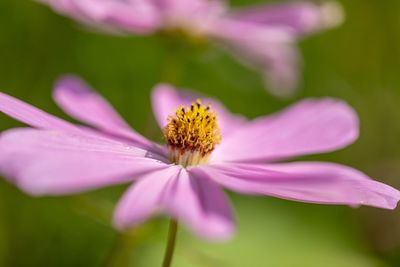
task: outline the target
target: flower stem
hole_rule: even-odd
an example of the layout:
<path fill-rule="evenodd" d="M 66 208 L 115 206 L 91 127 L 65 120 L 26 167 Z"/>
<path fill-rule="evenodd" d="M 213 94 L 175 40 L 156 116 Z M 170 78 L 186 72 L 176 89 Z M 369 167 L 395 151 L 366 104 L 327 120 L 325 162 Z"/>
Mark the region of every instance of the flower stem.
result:
<path fill-rule="evenodd" d="M 164 256 L 162 267 L 170 267 L 172 261 L 175 248 L 178 225 L 177 221 L 171 218 L 170 220 L 168 237 L 167 244 Z"/>

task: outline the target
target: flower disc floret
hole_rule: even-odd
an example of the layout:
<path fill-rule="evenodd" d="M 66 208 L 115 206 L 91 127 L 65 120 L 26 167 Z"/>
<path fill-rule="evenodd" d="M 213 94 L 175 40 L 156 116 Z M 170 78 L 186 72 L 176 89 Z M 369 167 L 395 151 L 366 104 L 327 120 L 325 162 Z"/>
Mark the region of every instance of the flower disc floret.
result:
<path fill-rule="evenodd" d="M 170 157 L 173 162 L 186 166 L 189 165 L 197 165 L 203 162 L 207 162 L 210 154 L 214 149 L 216 145 L 220 143 L 221 139 L 220 129 L 217 120 L 217 114 L 211 110 L 211 105 L 202 105 L 201 101 L 197 99 L 196 103 L 193 103 L 185 109 L 183 105 L 178 109 L 176 110 L 175 114 L 168 117 L 168 123 L 164 130 L 164 135 L 168 143 L 170 150 Z"/>

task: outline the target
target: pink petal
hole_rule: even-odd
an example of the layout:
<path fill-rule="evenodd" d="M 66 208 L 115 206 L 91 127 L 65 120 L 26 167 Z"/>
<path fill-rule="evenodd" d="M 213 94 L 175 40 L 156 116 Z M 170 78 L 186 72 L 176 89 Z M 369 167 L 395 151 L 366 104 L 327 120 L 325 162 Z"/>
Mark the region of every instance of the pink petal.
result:
<path fill-rule="evenodd" d="M 208 28 L 213 25 L 214 21 L 226 13 L 227 7 L 225 1 L 215 0 L 217 1 L 193 0 L 188 0 L 184 1 L 180 0 L 162 0 L 160 1 L 155 1 L 159 4 L 159 8 L 164 17 L 163 26 L 164 28 L 183 29 L 193 35 L 201 37 L 206 33 Z"/>
<path fill-rule="evenodd" d="M 291 97 L 295 94 L 297 89 L 302 82 L 299 76 L 299 70 L 301 70 L 303 66 L 302 60 L 296 47 L 291 44 L 284 44 L 280 45 L 271 45 L 269 49 L 265 51 L 261 58 L 264 60 L 260 66 L 263 66 L 262 73 L 266 88 L 274 95 L 281 98 Z"/>
<path fill-rule="evenodd" d="M 83 132 L 79 128 L 72 124 L 47 113 L 39 109 L 17 99 L 13 97 L 0 92 L 0 111 L 13 118 L 19 121 L 36 128 L 51 130 L 59 130 L 69 132 L 76 133 Z"/>
<path fill-rule="evenodd" d="M 178 177 L 166 192 L 165 199 L 165 203 L 167 211 L 180 220 L 199 236 L 211 239 L 226 239 L 232 236 L 234 229 L 234 225 L 232 216 L 227 198 L 217 184 L 210 180 L 208 176 L 196 174 L 182 169 Z"/>
<path fill-rule="evenodd" d="M 341 165 L 331 163 L 315 162 L 299 162 L 297 163 L 267 164 L 237 164 L 229 163 L 211 166 L 201 167 L 197 172 L 206 172 L 214 180 L 220 184 L 234 191 L 245 194 L 267 195 L 296 201 L 325 204 L 343 204 L 352 206 L 365 205 L 381 208 L 390 209 L 394 209 L 400 199 L 400 192 L 397 190 L 385 184 L 372 180 L 364 174 L 352 168 Z"/>
<path fill-rule="evenodd" d="M 15 129 L 2 133 L 0 140 L 0 172 L 13 181 L 23 190 L 32 195 L 60 195 L 73 193 L 131 181 L 137 176 L 150 171 L 163 168 L 166 164 L 152 158 L 148 152 L 137 148 L 119 143 L 87 136 L 76 135 L 62 132 L 30 129 Z"/>
<path fill-rule="evenodd" d="M 320 99 L 310 99 L 301 101 L 285 110 L 271 116 L 262 117 L 251 122 L 224 140 L 221 144 L 213 153 L 213 159 L 221 161 L 259 161 L 264 160 L 275 161 L 303 155 L 334 151 L 347 146 L 356 140 L 359 132 L 358 119 L 356 114 L 352 108 L 345 103 L 341 101 L 329 98 L 324 98 Z"/>
<path fill-rule="evenodd" d="M 115 217 L 115 223 L 118 228 L 126 228 L 141 223 L 157 211 L 169 214 L 185 225 L 196 234 L 202 237 L 215 240 L 220 240 L 228 238 L 233 234 L 234 229 L 234 225 L 228 201 L 220 188 L 206 176 L 200 175 L 192 174 L 181 168 L 176 166 L 172 166 L 169 171 L 154 173 L 140 180 L 133 188 L 128 191 L 119 204 Z"/>
<path fill-rule="evenodd" d="M 153 89 L 152 98 L 153 111 L 160 127 L 163 129 L 166 125 L 168 116 L 173 115 L 178 108 L 182 105 L 186 107 L 198 99 L 201 99 L 204 105 L 209 103 L 212 105 L 212 109 L 216 111 L 223 138 L 232 133 L 241 126 L 245 124 L 246 120 L 241 116 L 231 113 L 218 101 L 211 98 L 201 96 L 201 95 L 188 91 L 177 90 L 171 86 L 164 84 L 160 84 Z"/>
<path fill-rule="evenodd" d="M 341 7 L 335 2 L 329 2 L 319 5 L 310 2 L 300 1 L 292 1 L 286 3 L 261 5 L 255 6 L 245 9 L 233 13 L 233 17 L 239 20 L 264 25 L 273 26 L 286 27 L 294 34 L 298 36 L 299 35 L 309 34 L 313 32 L 336 26 L 341 23 L 343 19 L 343 15 Z"/>
<path fill-rule="evenodd" d="M 135 131 L 123 120 L 109 103 L 105 99 L 90 88 L 85 82 L 74 76 L 68 76 L 59 80 L 55 87 L 54 98 L 58 104 L 66 113 L 75 118 L 106 132 L 127 138 L 144 147 L 148 148 L 151 142 Z"/>
<path fill-rule="evenodd" d="M 293 94 L 299 82 L 298 72 L 301 65 L 297 50 L 294 44 L 295 38 L 286 27 L 269 26 L 259 25 L 238 20 L 226 19 L 221 19 L 211 29 L 210 35 L 218 42 L 229 51 L 242 63 L 254 69 L 262 74 L 268 89 L 274 94 L 281 97 L 286 97 Z"/>
<path fill-rule="evenodd" d="M 150 173 L 141 177 L 134 185 L 130 187 L 119 202 L 114 215 L 114 223 L 115 227 L 121 230 L 136 226 L 142 223 L 158 212 L 162 209 L 162 198 L 164 193 L 167 189 L 168 184 L 175 178 L 178 176 L 180 169 L 174 165 L 168 166 L 168 168 Z"/>
<path fill-rule="evenodd" d="M 226 6 L 224 1 L 216 0 L 218 1 L 190 0 L 185 1 L 177 0 L 162 0 L 158 2 L 160 7 L 166 15 L 179 17 L 183 16 L 187 17 L 191 15 L 195 17 L 201 15 L 205 17 L 210 14 L 216 13 L 221 14 L 226 10 Z"/>
<path fill-rule="evenodd" d="M 39 0 L 42 2 L 50 6 L 56 11 L 60 13 L 73 18 L 80 22 L 92 27 L 108 32 L 126 33 L 148 33 L 153 31 L 159 27 L 161 17 L 152 1 L 138 0 L 121 1 L 117 0 Z"/>
<path fill-rule="evenodd" d="M 0 92 L 0 111 L 13 118 L 30 126 L 41 129 L 50 130 L 54 130 L 86 136 L 117 141 L 121 139 L 157 154 L 162 158 L 164 158 L 165 152 L 162 147 L 148 140 L 131 130 L 114 127 L 113 132 L 109 126 L 109 133 L 99 132 L 89 128 L 75 125 L 66 121 L 49 114 L 39 109 L 13 97 Z M 71 100 L 66 98 L 69 96 L 65 94 L 62 96 L 58 95 L 60 102 L 63 101 L 67 102 Z M 97 121 L 98 117 L 92 121 L 96 121 L 100 126 L 102 117 Z M 91 114 L 94 116 L 100 116 L 102 111 L 99 110 L 98 114 Z M 107 119 L 104 123 L 102 124 L 107 125 Z M 72 98 L 74 95 L 69 95 Z M 78 112 L 76 109 L 74 112 Z M 76 98 L 77 103 L 79 102 Z"/>

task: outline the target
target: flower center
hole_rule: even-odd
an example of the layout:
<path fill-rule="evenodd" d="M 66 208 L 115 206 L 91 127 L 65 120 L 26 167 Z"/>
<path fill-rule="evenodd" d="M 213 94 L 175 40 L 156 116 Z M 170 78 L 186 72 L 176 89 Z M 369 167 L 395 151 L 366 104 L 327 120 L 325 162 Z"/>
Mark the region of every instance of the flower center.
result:
<path fill-rule="evenodd" d="M 202 105 L 201 101 L 198 100 L 186 108 L 183 106 L 176 110 L 175 115 L 170 115 L 168 118 L 168 123 L 164 130 L 164 135 L 168 143 L 170 151 L 170 160 L 185 167 L 207 163 L 210 155 L 216 145 L 220 143 L 221 139 L 220 130 L 217 121 L 217 116 L 215 112 L 211 110 L 211 105 L 206 106 Z"/>

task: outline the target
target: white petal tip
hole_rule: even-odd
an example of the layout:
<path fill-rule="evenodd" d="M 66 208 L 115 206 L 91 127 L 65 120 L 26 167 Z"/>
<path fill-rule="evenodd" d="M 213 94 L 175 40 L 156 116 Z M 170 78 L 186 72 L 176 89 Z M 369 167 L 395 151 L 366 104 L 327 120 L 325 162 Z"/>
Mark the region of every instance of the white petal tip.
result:
<path fill-rule="evenodd" d="M 321 14 L 321 23 L 322 27 L 327 28 L 332 28 L 340 25 L 344 22 L 345 18 L 345 14 L 342 6 L 339 4 L 335 2 L 328 2 L 323 4 L 322 4 L 320 8 Z"/>
<path fill-rule="evenodd" d="M 119 232 L 126 232 L 129 228 L 124 226 L 124 225 L 118 223 L 114 221 L 112 223 L 112 227 Z"/>
<path fill-rule="evenodd" d="M 285 74 L 265 74 L 263 78 L 264 87 L 272 95 L 281 99 L 289 99 L 294 97 L 298 93 L 300 85 L 302 84 L 302 81 L 297 77 L 297 73 L 289 73 Z M 282 75 L 287 77 L 279 77 Z"/>
<path fill-rule="evenodd" d="M 199 237 L 203 239 L 207 240 L 211 242 L 227 242 L 233 239 L 233 238 L 235 234 L 235 227 L 236 226 L 232 225 L 220 224 L 222 225 L 213 225 L 210 229 L 206 230 L 193 230 L 193 234 L 194 233 Z"/>

